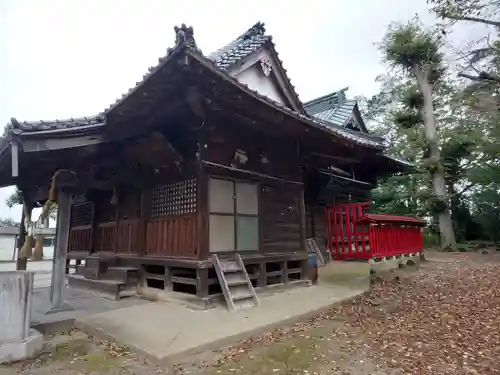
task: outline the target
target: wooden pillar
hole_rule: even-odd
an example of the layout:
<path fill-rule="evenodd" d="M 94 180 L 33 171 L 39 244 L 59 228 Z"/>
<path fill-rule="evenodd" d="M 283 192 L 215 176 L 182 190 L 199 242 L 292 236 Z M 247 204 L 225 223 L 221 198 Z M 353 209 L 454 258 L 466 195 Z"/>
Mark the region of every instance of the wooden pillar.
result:
<path fill-rule="evenodd" d="M 141 200 L 139 228 L 140 228 L 137 255 L 142 256 L 146 255 L 147 235 L 147 221 L 150 215 L 150 208 L 151 196 L 152 192 L 150 187 L 146 186 L 141 186 Z"/>
<path fill-rule="evenodd" d="M 95 208 L 96 204 L 93 200 L 91 202 L 92 206 L 91 221 L 90 226 L 91 224 L 90 233 L 90 240 L 88 252 L 90 254 L 94 252 L 95 252 L 94 245 L 95 247 L 97 233 L 96 222 L 95 214 L 96 210 Z"/>
<path fill-rule="evenodd" d="M 301 189 L 299 206 L 300 214 L 300 222 L 301 238 L 302 250 L 307 253 L 306 232 L 306 224 L 305 209 L 304 194 L 304 190 L 303 188 Z"/>
<path fill-rule="evenodd" d="M 281 281 L 283 284 L 287 284 L 289 282 L 288 273 L 288 261 L 285 260 L 282 264 L 282 269 Z"/>
<path fill-rule="evenodd" d="M 205 260 L 210 257 L 209 246 L 209 222 L 208 181 L 208 176 L 203 166 L 203 157 L 205 145 L 203 136 L 201 133 L 198 145 L 197 162 L 197 174 L 196 172 L 197 180 L 197 221 L 198 243 L 198 259 Z"/>
<path fill-rule="evenodd" d="M 310 218 L 311 228 L 311 237 L 315 237 L 316 236 L 315 219 L 315 210 L 316 206 L 315 204 L 311 204 L 309 205 L 310 209 L 310 213 L 311 219 Z"/>
<path fill-rule="evenodd" d="M 51 289 L 51 307 L 47 313 L 52 313 L 72 308 L 64 302 L 64 295 L 66 275 L 68 245 L 69 239 L 72 193 L 72 189 L 76 184 L 76 173 L 69 171 L 60 171 L 56 178 L 55 184 L 57 191 L 58 217 L 57 224 L 56 244 L 55 246 L 53 268 L 52 273 L 53 273 Z"/>
<path fill-rule="evenodd" d="M 257 283 L 257 286 L 260 288 L 265 288 L 267 285 L 267 276 L 266 263 L 263 261 L 262 260 L 259 264 L 259 271 L 258 275 L 259 275 Z"/>
<path fill-rule="evenodd" d="M 16 246 L 17 244 L 16 266 L 16 270 L 26 270 L 27 266 L 27 259 L 25 258 L 20 258 L 19 255 L 22 247 L 24 243 L 26 237 L 25 220 L 25 212 L 23 208 L 22 213 L 21 220 L 19 230 L 19 236 Z"/>
<path fill-rule="evenodd" d="M 300 196 L 300 208 L 299 206 L 300 214 L 300 219 L 301 239 L 302 249 L 305 254 L 308 255 L 307 240 L 306 236 L 305 215 L 304 189 L 302 189 Z M 308 259 L 304 260 L 306 261 L 302 261 L 301 268 L 301 278 L 303 279 L 307 278 L 308 263 Z"/>
<path fill-rule="evenodd" d="M 208 287 L 208 268 L 203 268 L 201 269 L 197 269 L 196 290 L 197 297 L 202 298 L 207 298 L 209 294 Z"/>

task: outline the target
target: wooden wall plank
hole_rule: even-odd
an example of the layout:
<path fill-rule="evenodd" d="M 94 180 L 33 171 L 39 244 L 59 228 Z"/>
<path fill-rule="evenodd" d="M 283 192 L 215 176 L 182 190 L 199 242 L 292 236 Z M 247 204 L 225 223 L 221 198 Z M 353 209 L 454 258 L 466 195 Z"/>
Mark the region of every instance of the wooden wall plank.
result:
<path fill-rule="evenodd" d="M 182 216 L 165 217 L 152 219 L 148 219 L 146 230 L 146 240 L 145 251 L 146 255 L 195 258 L 198 256 L 197 217 L 196 213 Z"/>

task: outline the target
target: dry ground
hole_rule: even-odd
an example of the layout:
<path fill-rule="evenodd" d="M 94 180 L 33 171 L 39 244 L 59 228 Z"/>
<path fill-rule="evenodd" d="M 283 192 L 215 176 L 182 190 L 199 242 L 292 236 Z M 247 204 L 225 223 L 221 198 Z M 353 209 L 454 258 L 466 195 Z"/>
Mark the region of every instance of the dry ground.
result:
<path fill-rule="evenodd" d="M 53 337 L 44 354 L 36 359 L 0 368 L 0 375 L 23 374 L 41 375 L 56 374 L 167 374 L 204 375 L 233 374 L 237 375 L 326 374 L 381 375 L 404 374 L 426 375 L 439 374 L 472 374 L 477 375 L 500 374 L 500 254 L 454 253 L 430 253 L 428 262 L 424 263 L 418 271 L 414 268 L 403 269 L 375 280 L 372 291 L 356 301 L 346 302 L 315 318 L 284 329 L 270 332 L 216 352 L 204 353 L 185 363 L 172 366 L 158 367 L 139 359 L 125 349 L 106 342 L 96 344 L 80 332 L 75 331 Z"/>

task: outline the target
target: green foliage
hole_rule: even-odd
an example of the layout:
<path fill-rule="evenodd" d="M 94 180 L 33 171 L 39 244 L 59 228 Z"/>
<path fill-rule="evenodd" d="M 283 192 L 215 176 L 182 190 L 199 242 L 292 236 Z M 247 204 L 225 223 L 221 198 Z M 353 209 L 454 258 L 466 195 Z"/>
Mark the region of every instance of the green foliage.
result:
<path fill-rule="evenodd" d="M 431 10 L 445 21 L 445 25 L 437 25 L 439 30 L 424 29 L 417 21 L 391 26 L 381 45 L 381 49 L 391 68 L 387 73 L 377 79 L 381 86 L 380 93 L 367 100 L 363 112 L 374 133 L 383 136 L 389 140 L 389 152 L 400 158 L 413 161 L 419 166 L 419 172 L 410 176 L 395 176 L 382 181 L 373 194 L 374 208 L 383 212 L 424 216 L 430 219 L 434 227 L 437 213 L 449 208 L 452 214 L 453 226 L 459 240 L 485 240 L 500 241 L 500 109 L 500 23 L 498 19 L 500 0 L 427 0 L 431 5 Z M 418 110 L 422 107 L 422 97 L 414 83 L 417 74 L 421 77 L 426 75 L 432 86 L 432 100 L 436 122 L 437 139 L 441 150 L 441 159 L 431 162 L 429 144 L 426 138 Z M 462 43 L 466 48 L 447 48 L 449 55 L 442 54 L 440 48 L 444 43 L 451 44 L 447 36 L 454 26 L 465 22 L 491 26 L 470 36 L 478 39 Z M 450 199 L 441 203 L 432 192 L 431 176 L 437 169 L 441 162 L 444 168 L 447 192 Z M 456 79 L 455 72 L 447 72 L 445 66 L 457 67 L 465 81 Z"/>
<path fill-rule="evenodd" d="M 6 204 L 9 208 L 13 208 L 16 205 L 18 205 L 22 204 L 22 196 L 21 192 L 17 187 L 16 189 L 12 194 L 8 196 L 6 200 Z"/>
<path fill-rule="evenodd" d="M 16 189 L 12 194 L 7 197 L 6 202 L 7 207 L 12 208 L 17 205 L 21 205 L 23 203 L 22 200 L 22 194 L 20 190 L 16 187 Z M 49 213 L 48 215 L 50 219 L 55 220 L 57 217 L 57 204 L 53 202 L 50 206 L 49 209 Z"/>
<path fill-rule="evenodd" d="M 439 167 L 439 161 L 433 159 L 427 158 L 422 162 L 422 168 L 424 169 L 431 175 L 437 172 L 437 171 Z"/>
<path fill-rule="evenodd" d="M 419 90 L 417 85 L 412 85 L 402 93 L 402 104 L 409 108 L 417 110 L 421 109 L 423 105 L 423 97 L 420 91 Z"/>
<path fill-rule="evenodd" d="M 437 215 L 445 211 L 449 208 L 447 202 L 437 197 L 434 196 L 425 203 L 427 203 L 428 211 L 433 215 Z"/>
<path fill-rule="evenodd" d="M 413 128 L 418 125 L 421 124 L 421 118 L 419 114 L 414 111 L 408 110 L 402 110 L 395 113 L 393 119 L 394 123 L 398 125 L 404 129 L 409 129 Z"/>
<path fill-rule="evenodd" d="M 469 40 L 461 40 L 461 45 L 466 46 L 465 48 L 452 47 L 456 52 L 458 62 L 459 76 L 466 78 L 470 86 L 477 90 L 498 88 L 500 81 L 500 33 L 500 21 L 498 17 L 500 6 L 500 0 L 427 0 L 431 7 L 430 11 L 443 20 L 442 31 L 445 35 L 461 25 L 475 25 L 480 26 L 472 29 L 476 32 L 470 34 Z"/>
<path fill-rule="evenodd" d="M 429 228 L 425 228 L 423 234 L 423 241 L 424 247 L 428 248 L 431 247 L 436 247 L 440 245 L 440 241 L 438 233 Z"/>
<path fill-rule="evenodd" d="M 402 68 L 408 71 L 417 67 L 437 67 L 442 63 L 443 56 L 440 50 L 442 42 L 438 34 L 433 31 L 424 30 L 420 24 L 415 20 L 405 24 L 394 24 L 389 27 L 389 30 L 384 39 L 381 47 L 387 62 L 394 67 Z"/>
<path fill-rule="evenodd" d="M 500 193 L 497 186 L 497 188 L 488 188 L 480 191 L 474 195 L 472 200 L 476 219 L 483 229 L 485 237 L 490 240 L 499 243 L 500 241 Z"/>
<path fill-rule="evenodd" d="M 6 227 L 19 226 L 19 223 L 15 221 L 11 218 L 0 218 L 0 227 Z"/>

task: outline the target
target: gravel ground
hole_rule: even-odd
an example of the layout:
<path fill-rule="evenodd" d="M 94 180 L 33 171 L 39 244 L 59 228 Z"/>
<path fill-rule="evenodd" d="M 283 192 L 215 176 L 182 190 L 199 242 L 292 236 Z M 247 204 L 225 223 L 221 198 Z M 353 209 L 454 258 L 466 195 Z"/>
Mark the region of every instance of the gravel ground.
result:
<path fill-rule="evenodd" d="M 81 332 L 75 331 L 53 337 L 47 344 L 45 353 L 35 360 L 0 367 L 0 375 L 17 373 L 37 375 L 60 374 L 155 374 L 202 375 L 235 374 L 242 375 L 295 374 L 389 375 L 410 374 L 421 375 L 446 374 L 455 375 L 470 374 L 477 375 L 500 374 L 500 254 L 454 253 L 428 253 L 429 260 L 418 269 L 410 267 L 376 278 L 372 290 L 363 297 L 337 306 L 313 319 L 253 338 L 216 352 L 206 352 L 174 366 L 158 367 L 140 359 L 126 349 L 107 342 L 95 343 Z"/>

